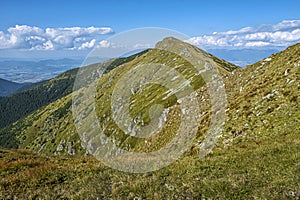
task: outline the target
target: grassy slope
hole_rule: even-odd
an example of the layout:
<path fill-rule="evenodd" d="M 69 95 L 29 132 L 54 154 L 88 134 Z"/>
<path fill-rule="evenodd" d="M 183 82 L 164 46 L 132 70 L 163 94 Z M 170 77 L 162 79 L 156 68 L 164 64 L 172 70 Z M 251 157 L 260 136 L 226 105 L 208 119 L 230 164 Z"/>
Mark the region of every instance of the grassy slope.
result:
<path fill-rule="evenodd" d="M 45 199 L 62 198 L 99 199 L 130 199 L 137 197 L 152 199 L 171 199 L 176 198 L 181 199 L 192 198 L 197 199 L 201 197 L 225 199 L 247 199 L 251 198 L 266 199 L 294 199 L 300 196 L 300 168 L 299 163 L 300 139 L 291 133 L 288 137 L 281 135 L 275 138 L 262 138 L 259 145 L 252 141 L 245 141 L 238 145 L 232 146 L 226 149 L 217 149 L 205 159 L 200 159 L 195 155 L 186 156 L 178 161 L 165 168 L 158 171 L 145 174 L 129 174 L 113 170 L 104 166 L 91 157 L 47 157 L 24 151 L 0 151 L 0 170 L 1 177 L 0 184 L 0 197 L 6 198 L 15 196 L 23 198 L 32 198 L 37 197 Z"/>
<path fill-rule="evenodd" d="M 36 84 L 34 84 L 28 88 L 28 87 L 21 88 L 19 92 L 7 97 L 0 97 L 0 129 L 24 117 L 45 106 L 73 92 L 73 85 L 78 71 L 78 67 L 67 71 L 61 74 L 56 77 L 46 81 Z M 140 54 L 138 54 L 125 58 L 120 58 L 109 61 L 109 65 L 106 72 L 107 72 L 124 63 L 128 62 Z M 96 67 L 96 68 L 101 64 L 92 64 L 85 67 L 85 71 Z M 88 81 L 92 75 L 85 77 Z"/>
<path fill-rule="evenodd" d="M 15 137 L 1 140 L 7 142 L 3 147 L 11 147 L 13 143 L 18 144 L 19 148 L 27 148 L 39 152 L 47 154 L 84 154 L 85 150 L 81 146 L 81 142 L 74 127 L 72 113 L 70 109 L 72 96 L 68 95 L 52 103 L 17 122 L 0 130 L 0 135 L 8 137 L 14 135 Z M 195 76 L 196 71 L 188 62 L 172 53 L 161 50 L 155 49 L 143 52 L 135 56 L 127 62 L 122 62 L 123 65 L 110 72 L 100 79 L 98 83 L 99 88 L 96 102 L 98 107 L 96 111 L 101 121 L 103 121 L 103 116 L 110 116 L 110 100 L 110 96 L 113 91 L 114 86 L 120 77 L 138 64 L 155 63 L 167 64 L 171 67 L 176 67 L 176 70 L 180 72 L 186 77 L 191 79 L 192 85 L 196 91 L 204 84 L 201 75 Z M 136 116 L 140 113 L 144 113 L 152 105 L 156 103 L 162 103 L 166 107 L 173 106 L 176 102 L 174 95 L 164 101 L 160 100 L 164 97 L 165 89 L 161 88 L 156 85 L 151 85 L 145 88 L 144 92 L 140 95 L 134 96 L 135 102 L 131 114 Z M 172 131 L 177 127 L 172 127 L 152 139 L 153 147 L 146 147 L 142 145 L 145 141 L 123 135 L 119 130 L 118 141 L 122 141 L 122 147 L 130 146 L 141 151 L 157 149 L 161 146 L 168 142 L 168 138 L 172 137 Z M 223 70 L 223 63 L 232 68 L 236 67 L 224 61 L 219 60 L 218 67 Z M 112 119 L 108 118 L 107 126 L 113 128 L 118 131 Z M 142 117 L 145 122 L 149 121 L 149 115 L 146 114 Z M 109 135 L 117 135 L 117 133 L 106 132 Z M 152 101 L 152 104 L 146 105 L 144 103 Z M 63 147 L 63 150 L 58 150 L 58 146 Z M 223 73 L 230 74 L 225 69 Z M 115 79 L 110 81 L 111 76 Z M 144 96 L 148 96 L 146 101 Z M 204 54 L 200 52 L 200 55 Z"/>
<path fill-rule="evenodd" d="M 272 56 L 268 59 L 242 69 L 237 70 L 225 79 L 228 101 L 227 121 L 225 125 L 222 138 L 212 153 L 204 159 L 199 159 L 197 155 L 197 143 L 183 158 L 164 169 L 158 171 L 140 175 L 123 173 L 108 168 L 90 157 L 47 157 L 21 151 L 1 151 L 1 191 L 4 197 L 15 195 L 21 197 L 62 198 L 107 198 L 120 199 L 137 197 L 155 199 L 177 198 L 181 199 L 192 198 L 198 199 L 202 197 L 225 199 L 295 199 L 300 198 L 300 153 L 299 121 L 300 116 L 299 101 L 299 89 L 300 45 L 298 44 L 281 53 Z M 205 131 L 206 126 L 201 127 L 199 132 Z M 208 117 L 202 120 L 207 121 Z"/>
<path fill-rule="evenodd" d="M 24 131 L 28 131 L 29 139 L 31 133 L 36 135 L 37 131 L 35 130 L 39 129 L 40 133 L 48 133 L 45 137 L 54 132 L 57 126 L 61 126 L 62 120 L 66 117 L 65 123 L 69 124 L 68 119 L 69 121 L 69 117 L 64 115 L 68 111 L 71 104 L 71 97 L 70 95 L 73 91 L 73 85 L 79 68 L 76 68 L 63 73 L 56 77 L 47 81 L 41 83 L 31 88 L 8 97 L 1 97 L 0 100 L 0 146 L 7 148 L 17 148 L 23 142 L 23 138 L 16 138 L 18 134 Z M 108 64 L 106 73 L 118 66 L 134 59 L 138 54 L 125 58 L 120 58 L 108 61 Z M 83 71 L 87 71 L 99 66 L 101 64 L 93 64 L 86 67 L 82 68 Z M 87 82 L 90 80 L 93 75 L 93 73 L 85 78 Z M 42 128 L 37 125 L 41 125 L 41 123 L 49 123 L 44 127 Z M 56 126 L 51 126 L 58 120 Z M 54 116 L 47 116 L 50 112 Z M 43 145 L 43 141 L 37 141 L 42 145 Z M 22 147 L 26 146 L 24 143 Z M 72 120 L 71 116 L 70 120 Z"/>
<path fill-rule="evenodd" d="M 29 89 L 12 95 L 8 97 L 4 97 L 0 99 L 0 118 L 1 120 L 0 127 L 4 127 L 17 120 L 42 107 L 72 92 L 72 84 L 76 75 L 77 69 L 73 69 L 60 75 L 59 76 L 48 81 L 43 82 Z"/>

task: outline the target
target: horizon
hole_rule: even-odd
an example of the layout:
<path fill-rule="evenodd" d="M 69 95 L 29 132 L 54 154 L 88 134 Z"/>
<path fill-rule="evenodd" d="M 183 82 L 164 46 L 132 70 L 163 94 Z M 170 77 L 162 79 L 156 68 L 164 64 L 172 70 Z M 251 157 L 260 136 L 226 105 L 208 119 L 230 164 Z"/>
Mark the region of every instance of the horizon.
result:
<path fill-rule="evenodd" d="M 25 62 L 37 62 L 51 59 L 58 61 L 66 58 L 78 61 L 77 67 L 84 65 L 85 59 L 96 49 L 102 49 L 101 55 L 96 57 L 95 61 L 100 61 L 121 56 L 109 53 L 115 52 L 116 48 L 123 48 L 125 44 L 111 44 L 109 41 L 121 34 L 127 34 L 134 30 L 151 30 L 152 26 L 165 32 L 175 32 L 179 35 L 185 35 L 184 40 L 218 57 L 241 67 L 245 67 L 282 50 L 293 44 L 300 42 L 300 16 L 297 8 L 300 7 L 300 2 L 291 0 L 285 3 L 277 2 L 272 3 L 255 1 L 243 2 L 233 0 L 228 2 L 218 1 L 213 3 L 194 1 L 185 2 L 177 1 L 155 1 L 141 3 L 136 0 L 127 2 L 111 1 L 107 2 L 95 1 L 84 2 L 80 1 L 66 2 L 60 2 L 56 0 L 42 3 L 36 0 L 28 2 L 22 1 L 3 1 L 0 10 L 0 68 L 0 77 L 7 80 L 17 82 L 34 82 L 50 78 L 62 71 L 74 68 L 74 66 L 66 67 L 62 65 L 59 70 L 47 65 L 36 69 L 28 67 L 24 68 Z M 126 36 L 128 40 L 125 45 L 127 49 L 125 55 L 129 55 L 139 49 L 146 49 L 154 46 L 161 33 L 153 33 L 151 38 L 140 38 L 139 42 L 131 43 L 130 35 Z M 13 66 L 2 65 L 7 61 L 20 61 L 19 66 Z M 165 37 L 173 35 L 162 34 Z"/>
<path fill-rule="evenodd" d="M 217 49 L 232 50 L 254 49 L 261 50 L 275 49 L 279 51 L 300 41 L 300 16 L 297 8 L 300 7 L 300 1 L 289 0 L 283 3 L 279 2 L 261 2 L 257 0 L 249 2 L 242 2 L 233 0 L 228 2 L 219 1 L 214 3 L 193 1 L 186 2 L 176 1 L 154 1 L 140 3 L 136 0 L 127 2 L 117 1 L 102 2 L 98 1 L 83 2 L 79 1 L 67 2 L 52 1 L 43 3 L 34 0 L 29 2 L 9 1 L 2 2 L 0 10 L 0 58 L 21 59 L 38 59 L 85 58 L 91 50 L 104 44 L 107 39 L 125 31 L 139 28 L 156 27 L 178 31 L 190 37 L 188 42 L 205 50 Z"/>

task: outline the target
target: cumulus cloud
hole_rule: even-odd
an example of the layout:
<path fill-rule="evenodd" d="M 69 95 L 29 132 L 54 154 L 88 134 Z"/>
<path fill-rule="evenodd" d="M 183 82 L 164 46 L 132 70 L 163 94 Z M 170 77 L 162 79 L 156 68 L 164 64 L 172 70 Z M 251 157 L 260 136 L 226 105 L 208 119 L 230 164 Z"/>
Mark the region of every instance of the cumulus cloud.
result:
<path fill-rule="evenodd" d="M 78 49 L 80 50 L 92 48 L 94 47 L 96 41 L 97 40 L 93 39 L 91 41 L 83 43 Z"/>
<path fill-rule="evenodd" d="M 99 42 L 95 47 L 98 49 L 117 49 L 115 48 L 123 49 L 127 48 L 131 49 L 133 47 L 131 46 L 130 46 L 127 44 L 117 43 L 105 40 L 103 40 Z M 126 41 L 124 42 L 126 43 Z"/>
<path fill-rule="evenodd" d="M 76 49 L 81 50 L 89 48 L 93 48 L 96 42 L 96 37 L 107 34 L 113 33 L 112 29 L 108 27 L 89 27 L 85 28 L 81 27 L 59 28 L 50 28 L 42 29 L 42 28 L 24 25 L 15 25 L 17 26 L 8 28 L 6 32 L 0 30 L 0 49 L 19 49 L 42 50 L 70 49 Z"/>
<path fill-rule="evenodd" d="M 286 20 L 274 25 L 262 25 L 255 27 L 246 27 L 239 30 L 231 30 L 224 32 L 215 32 L 210 35 L 205 35 L 189 38 L 188 42 L 192 44 L 209 48 L 228 47 L 234 48 L 251 47 L 253 48 L 258 47 L 285 47 L 291 45 L 295 43 L 300 42 L 300 20 Z"/>
<path fill-rule="evenodd" d="M 105 40 L 101 40 L 103 41 L 100 41 L 98 46 L 96 47 L 101 48 L 107 48 L 112 47 L 112 45 L 109 41 Z"/>

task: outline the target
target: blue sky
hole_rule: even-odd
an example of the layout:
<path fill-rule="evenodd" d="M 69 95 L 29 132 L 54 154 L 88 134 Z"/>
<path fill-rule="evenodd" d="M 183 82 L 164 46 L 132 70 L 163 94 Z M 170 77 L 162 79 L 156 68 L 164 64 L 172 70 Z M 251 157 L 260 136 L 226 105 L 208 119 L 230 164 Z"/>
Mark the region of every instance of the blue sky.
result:
<path fill-rule="evenodd" d="M 300 1 L 296 0 L 274 1 L 260 1 L 256 0 L 246 1 L 236 1 L 232 0 L 222 1 L 188 1 L 138 0 L 118 1 L 114 0 L 106 1 L 60 1 L 56 0 L 46 1 L 29 0 L 25 1 L 3 0 L 0 4 L 0 49 L 1 57 L 21 57 L 28 54 L 37 55 L 39 51 L 46 55 L 45 50 L 50 57 L 57 55 L 57 51 L 63 51 L 66 57 L 73 55 L 75 50 L 83 53 L 97 45 L 100 41 L 117 33 L 135 28 L 148 27 L 161 27 L 176 30 L 192 37 L 191 43 L 209 48 L 221 48 L 256 47 L 282 47 L 297 42 L 300 28 Z M 254 35 L 258 32 L 269 33 L 264 35 Z M 74 29 L 64 29 L 78 27 L 74 35 Z M 243 30 L 246 26 L 250 30 Z M 235 34 L 229 31 L 236 31 Z M 275 33 L 279 31 L 283 33 Z"/>
<path fill-rule="evenodd" d="M 117 32 L 139 27 L 150 26 L 169 28 L 194 36 L 201 34 L 206 34 L 216 31 L 225 31 L 228 29 L 238 29 L 247 26 L 253 26 L 261 24 L 273 24 L 284 20 L 300 18 L 299 9 L 300 5 L 300 1 L 295 0 L 275 1 L 262 1 L 255 0 L 247 1 L 235 0 L 219 1 L 203 1 L 199 0 L 195 1 L 174 0 L 170 1 L 158 0 L 124 0 L 90 1 L 86 0 L 63 1 L 53 0 L 49 1 L 23 0 L 2 0 L 0 10 L 0 29 L 4 30 L 17 24 L 21 25 L 23 24 L 45 28 L 48 27 L 97 26 L 107 26 L 111 27 Z"/>

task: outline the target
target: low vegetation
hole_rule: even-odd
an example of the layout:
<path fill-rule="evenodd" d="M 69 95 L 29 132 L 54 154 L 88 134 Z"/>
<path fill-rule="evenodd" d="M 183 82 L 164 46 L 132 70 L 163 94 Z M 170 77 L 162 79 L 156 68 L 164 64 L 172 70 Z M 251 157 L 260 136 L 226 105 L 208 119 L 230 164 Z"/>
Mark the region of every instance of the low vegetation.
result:
<path fill-rule="evenodd" d="M 281 52 L 245 68 L 238 69 L 234 66 L 190 46 L 186 47 L 191 51 L 199 53 L 203 59 L 211 59 L 218 64 L 225 84 L 227 98 L 226 121 L 221 135 L 213 151 L 203 159 L 199 158 L 198 153 L 210 121 L 209 99 L 202 77 L 195 77 L 194 85 L 201 108 L 206 110 L 200 119 L 198 132 L 191 149 L 182 158 L 165 168 L 147 174 L 133 174 L 116 171 L 105 166 L 90 155 L 86 155 L 86 151 L 78 137 L 70 108 L 72 100 L 71 94 L 64 96 L 18 121 L 0 130 L 1 146 L 6 148 L 15 147 L 28 150 L 0 150 L 0 197 L 7 199 L 19 198 L 36 199 L 68 198 L 73 199 L 106 199 L 300 199 L 300 126 L 300 93 L 300 44 L 296 44 Z M 135 139 L 127 135 L 117 134 L 117 129 L 112 119 L 106 117 L 111 115 L 109 98 L 119 77 L 138 64 L 151 62 L 166 63 L 174 67 L 183 65 L 179 70 L 189 78 L 193 78 L 193 71 L 189 70 L 189 63 L 173 54 L 162 50 L 152 49 L 142 53 L 127 62 L 117 63 L 115 69 L 109 72 L 98 81 L 96 100 L 97 107 L 96 111 L 100 120 L 106 120 L 108 129 L 105 133 L 119 141 L 122 148 L 130 147 L 132 151 L 148 152 L 158 149 L 166 144 L 172 137 L 178 125 L 177 118 L 167 121 L 168 126 L 146 142 L 142 139 Z M 176 99 L 173 95 L 161 102 L 165 89 L 153 84 L 144 88 L 143 92 L 132 95 L 133 107 L 131 113 L 133 117 L 140 113 L 145 113 L 142 117 L 144 124 L 150 121 L 146 111 L 152 104 L 144 104 L 143 97 L 154 103 L 161 103 L 166 107 L 171 108 L 170 116 L 177 114 Z"/>

